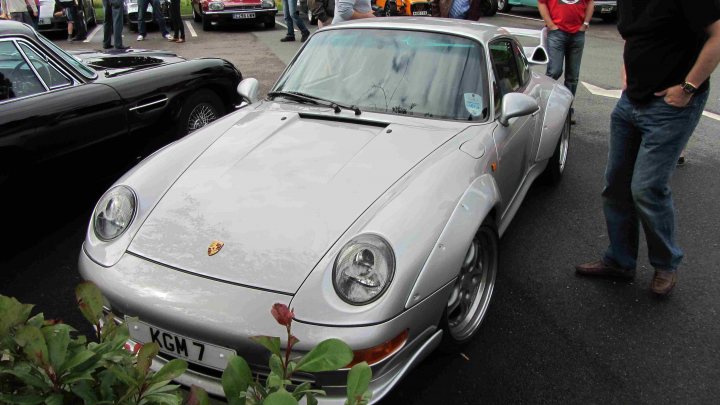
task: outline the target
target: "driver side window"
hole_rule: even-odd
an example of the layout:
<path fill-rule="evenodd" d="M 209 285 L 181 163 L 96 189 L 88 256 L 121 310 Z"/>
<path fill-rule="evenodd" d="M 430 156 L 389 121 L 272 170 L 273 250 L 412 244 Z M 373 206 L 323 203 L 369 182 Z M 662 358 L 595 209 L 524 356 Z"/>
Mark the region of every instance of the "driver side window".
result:
<path fill-rule="evenodd" d="M 519 90 L 523 84 L 522 78 L 520 76 L 516 58 L 513 49 L 512 43 L 508 40 L 500 40 L 489 44 L 490 53 L 495 79 L 496 86 L 495 91 L 495 109 L 499 112 L 503 95 Z"/>
<path fill-rule="evenodd" d="M 0 42 L 0 101 L 28 96 L 44 92 L 45 88 L 40 81 L 13 42 L 8 41 Z"/>

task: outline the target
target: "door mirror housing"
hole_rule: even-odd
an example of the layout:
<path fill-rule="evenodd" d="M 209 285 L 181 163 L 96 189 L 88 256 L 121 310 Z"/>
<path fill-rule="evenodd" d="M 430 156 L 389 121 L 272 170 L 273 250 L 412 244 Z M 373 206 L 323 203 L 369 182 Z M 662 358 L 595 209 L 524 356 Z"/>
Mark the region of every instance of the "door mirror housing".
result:
<path fill-rule="evenodd" d="M 499 121 L 503 126 L 509 126 L 509 119 L 536 113 L 539 109 L 539 105 L 535 99 L 522 93 L 507 93 L 502 100 L 502 106 Z"/>
<path fill-rule="evenodd" d="M 258 92 L 259 94 L 259 81 L 254 78 L 248 78 L 243 80 L 238 84 L 237 91 L 241 97 L 243 102 L 250 104 L 257 102 L 259 99 Z"/>

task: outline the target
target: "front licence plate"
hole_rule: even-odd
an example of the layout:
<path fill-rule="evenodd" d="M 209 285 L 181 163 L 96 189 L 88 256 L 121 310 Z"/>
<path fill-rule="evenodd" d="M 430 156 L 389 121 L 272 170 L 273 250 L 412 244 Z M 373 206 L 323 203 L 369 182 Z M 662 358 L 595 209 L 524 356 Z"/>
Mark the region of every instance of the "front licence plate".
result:
<path fill-rule="evenodd" d="M 256 18 L 255 13 L 234 13 L 233 16 L 234 19 L 247 19 Z"/>
<path fill-rule="evenodd" d="M 412 14 L 415 16 L 426 16 L 428 15 L 428 11 L 414 11 Z"/>
<path fill-rule="evenodd" d="M 233 350 L 193 339 L 167 331 L 145 323 L 133 318 L 126 318 L 126 323 L 128 326 L 131 338 L 136 341 L 142 343 L 149 343 L 154 342 L 158 344 L 161 352 L 212 368 L 219 370 L 224 370 L 230 357 L 237 353 Z"/>
<path fill-rule="evenodd" d="M 601 9 L 601 13 L 611 13 L 613 11 L 613 7 L 611 6 L 602 6 Z"/>

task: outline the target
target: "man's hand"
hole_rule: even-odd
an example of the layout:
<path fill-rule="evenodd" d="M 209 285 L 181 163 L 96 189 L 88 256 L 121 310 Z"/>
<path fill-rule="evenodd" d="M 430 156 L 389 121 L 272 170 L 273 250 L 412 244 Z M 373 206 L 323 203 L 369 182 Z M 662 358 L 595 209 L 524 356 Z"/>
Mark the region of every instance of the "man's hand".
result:
<path fill-rule="evenodd" d="M 668 104 L 672 106 L 681 108 L 687 106 L 692 96 L 692 95 L 687 93 L 682 89 L 681 85 L 676 85 L 669 88 L 659 92 L 653 93 L 657 96 L 664 96 L 664 101 Z"/>

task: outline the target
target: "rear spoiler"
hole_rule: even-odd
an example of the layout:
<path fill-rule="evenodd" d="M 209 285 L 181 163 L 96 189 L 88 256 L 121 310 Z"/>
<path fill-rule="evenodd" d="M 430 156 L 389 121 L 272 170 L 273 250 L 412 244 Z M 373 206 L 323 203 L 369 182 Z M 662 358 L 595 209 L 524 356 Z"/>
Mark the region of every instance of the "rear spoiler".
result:
<path fill-rule="evenodd" d="M 506 27 L 502 27 L 515 37 L 525 37 L 539 39 L 539 46 L 529 47 L 523 46 L 523 50 L 529 62 L 535 64 L 548 64 L 547 41 L 547 27 L 545 27 L 540 30 Z"/>

